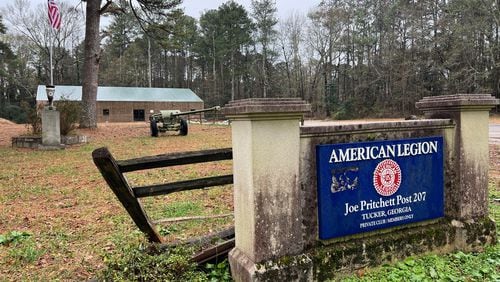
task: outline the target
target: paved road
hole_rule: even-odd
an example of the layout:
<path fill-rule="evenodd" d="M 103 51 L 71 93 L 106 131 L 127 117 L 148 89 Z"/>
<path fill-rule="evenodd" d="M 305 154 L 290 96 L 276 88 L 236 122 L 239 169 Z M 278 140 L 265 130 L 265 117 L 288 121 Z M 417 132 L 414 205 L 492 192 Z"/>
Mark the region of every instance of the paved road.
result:
<path fill-rule="evenodd" d="M 496 144 L 500 144 L 500 124 L 490 124 L 489 127 L 489 143 Z"/>

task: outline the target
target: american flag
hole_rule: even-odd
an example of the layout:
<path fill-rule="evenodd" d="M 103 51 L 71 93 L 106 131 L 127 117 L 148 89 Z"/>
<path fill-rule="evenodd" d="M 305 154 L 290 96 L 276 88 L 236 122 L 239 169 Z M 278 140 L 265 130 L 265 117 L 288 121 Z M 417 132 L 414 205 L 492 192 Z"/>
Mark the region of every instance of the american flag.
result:
<path fill-rule="evenodd" d="M 56 5 L 55 0 L 48 0 L 48 12 L 49 22 L 52 27 L 53 28 L 57 30 L 60 28 L 61 24 L 61 18 L 57 4 Z"/>

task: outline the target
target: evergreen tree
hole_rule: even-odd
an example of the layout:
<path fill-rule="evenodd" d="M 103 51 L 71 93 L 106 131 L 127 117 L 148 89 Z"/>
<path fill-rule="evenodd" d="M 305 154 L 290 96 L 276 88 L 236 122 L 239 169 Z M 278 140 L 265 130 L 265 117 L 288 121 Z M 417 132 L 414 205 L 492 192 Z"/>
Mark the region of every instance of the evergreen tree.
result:
<path fill-rule="evenodd" d="M 251 32 L 253 26 L 249 17 L 245 9 L 240 5 L 232 1 L 222 4 L 217 10 L 210 10 L 203 14 L 200 19 L 200 25 L 201 35 L 198 41 L 196 50 L 203 59 L 206 65 L 211 65 L 213 84 L 212 86 L 213 100 L 215 104 L 223 104 L 230 100 L 235 100 L 237 88 L 237 76 L 241 76 L 246 67 L 243 52 L 244 48 L 249 46 L 252 41 Z M 229 93 L 226 89 L 230 89 Z"/>
<path fill-rule="evenodd" d="M 253 17 L 256 21 L 257 33 L 257 40 L 260 44 L 262 49 L 262 81 L 263 97 L 267 97 L 267 92 L 269 88 L 269 75 L 267 70 L 270 56 L 272 53 L 270 47 L 273 43 L 275 39 L 276 33 L 275 27 L 278 22 L 276 15 L 276 5 L 274 0 L 252 0 L 252 5 Z"/>

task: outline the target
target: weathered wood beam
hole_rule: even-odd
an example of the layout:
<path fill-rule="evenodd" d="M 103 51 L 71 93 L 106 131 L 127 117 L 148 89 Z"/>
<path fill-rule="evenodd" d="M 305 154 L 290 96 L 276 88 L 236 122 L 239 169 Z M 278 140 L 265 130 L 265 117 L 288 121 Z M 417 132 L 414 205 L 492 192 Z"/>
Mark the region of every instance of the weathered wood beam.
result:
<path fill-rule="evenodd" d="M 106 181 L 108 185 L 122 204 L 140 230 L 148 236 L 149 241 L 161 243 L 162 239 L 158 232 L 156 230 L 143 209 L 141 204 L 135 196 L 128 183 L 119 169 L 116 161 L 107 148 L 98 148 L 92 152 L 93 161 Z"/>
<path fill-rule="evenodd" d="M 229 228 L 225 229 L 218 232 L 209 234 L 199 237 L 190 239 L 186 241 L 177 241 L 163 244 L 159 245 L 159 250 L 163 251 L 180 246 L 185 245 L 193 245 L 205 248 L 192 256 L 191 260 L 199 264 L 202 264 L 215 259 L 219 259 L 226 258 L 228 253 L 235 245 L 235 237 L 234 225 Z M 222 242 L 214 246 L 213 247 L 213 242 L 218 240 L 223 240 Z"/>
<path fill-rule="evenodd" d="M 204 250 L 194 255 L 191 259 L 193 261 L 199 264 L 202 264 L 209 261 L 223 257 L 227 257 L 227 254 L 234 248 L 235 244 L 235 239 L 233 238 L 229 240 L 212 247 Z"/>
<path fill-rule="evenodd" d="M 228 240 L 234 238 L 235 236 L 234 226 L 230 226 L 230 227 L 219 231 L 203 235 L 203 236 L 196 237 L 185 240 L 177 240 L 172 242 L 160 244 L 159 246 L 160 250 L 165 250 L 179 246 L 186 245 L 193 245 L 201 247 L 207 247 L 213 244 L 213 242 L 223 240 Z"/>
<path fill-rule="evenodd" d="M 192 220 L 196 220 L 211 219 L 229 217 L 234 216 L 234 213 L 230 213 L 226 214 L 222 214 L 203 216 L 191 216 L 179 217 L 163 219 L 158 220 L 154 221 L 154 224 L 166 224 L 170 223 L 188 221 Z"/>
<path fill-rule="evenodd" d="M 232 148 L 227 148 L 221 149 L 199 151 L 158 155 L 126 160 L 116 161 L 122 173 L 127 172 L 164 167 L 198 163 L 233 159 L 232 158 Z"/>
<path fill-rule="evenodd" d="M 220 176 L 197 179 L 164 184 L 160 184 L 147 186 L 134 187 L 133 190 L 134 195 L 138 198 L 154 196 L 170 194 L 170 193 L 190 190 L 203 188 L 207 187 L 227 185 L 233 183 L 233 175 L 223 175 L 225 176 Z"/>

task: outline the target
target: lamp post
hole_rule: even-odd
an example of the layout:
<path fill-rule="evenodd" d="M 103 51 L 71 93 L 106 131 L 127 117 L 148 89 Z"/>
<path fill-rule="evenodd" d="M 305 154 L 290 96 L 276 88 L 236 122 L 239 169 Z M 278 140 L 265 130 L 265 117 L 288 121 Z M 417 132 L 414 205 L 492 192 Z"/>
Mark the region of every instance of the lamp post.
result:
<path fill-rule="evenodd" d="M 55 86 L 53 85 L 46 85 L 46 94 L 47 94 L 49 110 L 50 110 L 54 109 L 53 105 L 53 101 L 55 90 Z"/>

